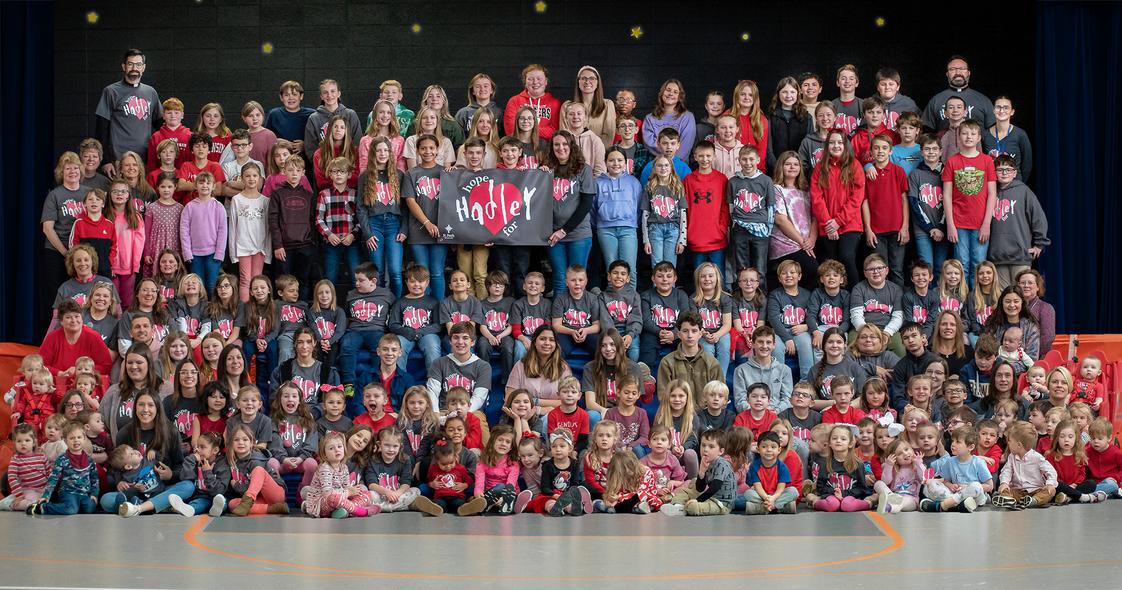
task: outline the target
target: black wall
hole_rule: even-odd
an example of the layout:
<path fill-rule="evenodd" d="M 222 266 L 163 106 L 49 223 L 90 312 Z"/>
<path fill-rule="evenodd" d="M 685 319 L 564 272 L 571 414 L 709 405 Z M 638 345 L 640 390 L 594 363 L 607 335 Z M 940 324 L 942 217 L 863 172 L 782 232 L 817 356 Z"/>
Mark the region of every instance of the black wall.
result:
<path fill-rule="evenodd" d="M 552 91 L 561 99 L 570 98 L 577 68 L 585 64 L 598 66 L 610 95 L 623 86 L 636 90 L 641 114 L 648 112 L 660 82 L 674 76 L 686 85 L 688 106 L 698 114 L 706 91 L 719 88 L 728 95 L 739 78 L 756 79 L 767 102 L 779 77 L 810 70 L 826 78 L 825 98 L 837 96 L 833 73 L 842 63 L 857 63 L 861 73 L 860 97 L 875 92 L 874 72 L 882 65 L 895 66 L 903 75 L 903 91 L 923 107 L 930 96 L 945 87 L 944 68 L 947 57 L 957 52 L 969 57 L 975 87 L 989 95 L 1011 94 L 1017 105 L 1016 123 L 1032 132 L 1035 8 L 1031 3 L 972 5 L 840 2 L 622 3 L 548 0 L 544 13 L 537 13 L 534 1 L 438 2 L 222 0 L 130 1 L 123 2 L 65 2 L 56 4 L 55 67 L 55 152 L 73 148 L 93 131 L 93 112 L 102 87 L 120 78 L 120 55 L 126 47 L 140 47 L 149 55 L 145 82 L 154 85 L 162 98 L 177 96 L 186 103 L 189 123 L 193 125 L 201 105 L 214 100 L 224 105 L 231 127 L 242 126 L 237 114 L 246 100 L 260 100 L 268 109 L 277 104 L 276 89 L 286 78 L 300 81 L 306 89 L 305 105 L 318 103 L 317 82 L 329 76 L 341 82 L 344 103 L 363 114 L 371 108 L 381 80 L 395 77 L 405 84 L 405 104 L 415 107 L 426 84 L 440 83 L 449 94 L 453 112 L 466 103 L 466 82 L 477 72 L 487 72 L 497 81 L 501 101 L 521 90 L 518 75 L 525 63 L 540 62 L 550 67 Z M 632 26 L 642 26 L 643 36 L 637 40 L 630 36 Z M 264 42 L 274 43 L 272 55 L 261 53 Z M 97 24 L 87 23 L 87 12 L 97 11 Z M 420 34 L 410 31 L 414 22 L 421 25 Z"/>

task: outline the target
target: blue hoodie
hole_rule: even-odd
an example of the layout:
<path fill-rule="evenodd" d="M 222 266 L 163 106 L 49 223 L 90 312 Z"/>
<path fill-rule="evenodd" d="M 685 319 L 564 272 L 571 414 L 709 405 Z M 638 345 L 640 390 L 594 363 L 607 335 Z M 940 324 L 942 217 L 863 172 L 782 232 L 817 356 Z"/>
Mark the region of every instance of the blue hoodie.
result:
<path fill-rule="evenodd" d="M 608 174 L 602 175 L 596 179 L 597 190 L 593 210 L 593 226 L 600 228 L 625 227 L 638 228 L 640 200 L 643 191 L 640 182 L 632 175 L 624 173 L 615 179 Z"/>

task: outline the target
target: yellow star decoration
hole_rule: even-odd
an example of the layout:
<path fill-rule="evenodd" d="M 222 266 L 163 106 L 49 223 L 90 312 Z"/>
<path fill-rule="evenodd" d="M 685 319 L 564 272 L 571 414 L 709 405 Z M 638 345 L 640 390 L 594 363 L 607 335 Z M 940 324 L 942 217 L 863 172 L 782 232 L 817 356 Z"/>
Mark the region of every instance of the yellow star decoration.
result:
<path fill-rule="evenodd" d="M 272 42 L 267 41 L 262 44 L 261 49 L 262 53 L 266 55 L 270 55 L 274 50 L 274 46 Z"/>
<path fill-rule="evenodd" d="M 637 25 L 630 28 L 630 36 L 636 40 L 641 39 L 644 34 L 644 31 L 642 27 Z"/>
<path fill-rule="evenodd" d="M 99 20 L 100 16 L 98 12 L 94 11 L 90 11 L 86 13 L 86 19 L 89 25 L 93 25 L 97 24 Z"/>
<path fill-rule="evenodd" d="M 751 37 L 751 36 L 749 32 L 742 32 L 740 36 L 740 40 L 744 42 L 750 41 Z"/>
<path fill-rule="evenodd" d="M 411 32 L 415 34 L 419 34 L 421 32 L 422 28 L 420 24 L 418 23 L 414 23 L 411 27 Z"/>
<path fill-rule="evenodd" d="M 538 0 L 534 5 L 534 10 L 538 13 L 544 13 L 548 6 L 546 2 L 542 0 Z"/>
<path fill-rule="evenodd" d="M 886 19 L 883 17 L 876 17 L 875 22 L 876 27 L 881 28 L 883 28 L 886 24 Z"/>

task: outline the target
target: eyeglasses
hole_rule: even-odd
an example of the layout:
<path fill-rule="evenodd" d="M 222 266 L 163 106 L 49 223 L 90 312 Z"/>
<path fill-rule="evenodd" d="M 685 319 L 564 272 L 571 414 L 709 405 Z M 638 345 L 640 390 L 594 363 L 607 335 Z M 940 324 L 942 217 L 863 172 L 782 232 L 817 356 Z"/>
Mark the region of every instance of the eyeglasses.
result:
<path fill-rule="evenodd" d="M 792 393 L 792 397 L 804 397 L 809 398 L 813 396 L 808 392 L 804 391 L 803 391 L 796 391 Z"/>
<path fill-rule="evenodd" d="M 1016 168 L 1006 167 L 996 168 L 996 173 L 1001 174 L 1011 174 L 1016 172 Z"/>
<path fill-rule="evenodd" d="M 969 71 L 968 67 L 948 67 L 948 72 L 964 72 Z"/>
<path fill-rule="evenodd" d="M 1012 107 L 1008 105 L 995 105 L 994 108 L 995 111 L 1003 111 L 1012 110 Z"/>
<path fill-rule="evenodd" d="M 109 194 L 118 195 L 125 195 L 129 194 L 129 190 L 127 189 L 112 189 Z"/>
<path fill-rule="evenodd" d="M 746 284 L 758 284 L 761 282 L 757 279 L 745 279 L 739 282 Z"/>
<path fill-rule="evenodd" d="M 578 77 L 578 81 L 581 82 L 588 82 L 597 81 L 598 79 L 597 77 L 593 76 L 580 76 L 582 77 Z"/>
<path fill-rule="evenodd" d="M 248 142 L 237 142 L 230 145 L 234 148 L 246 148 L 250 145 L 249 144 Z"/>
<path fill-rule="evenodd" d="M 85 405 L 85 403 L 81 401 L 78 401 L 74 402 L 68 402 L 65 407 L 74 408 L 83 408 Z"/>
<path fill-rule="evenodd" d="M 142 61 L 140 62 L 125 62 L 124 65 L 127 69 L 143 69 L 146 63 Z"/>
<path fill-rule="evenodd" d="M 887 266 L 882 265 L 878 266 L 874 266 L 863 269 L 867 272 L 879 273 L 887 270 Z"/>
<path fill-rule="evenodd" d="M 636 98 L 621 97 L 617 99 L 617 103 L 624 104 L 632 104 L 636 102 Z"/>

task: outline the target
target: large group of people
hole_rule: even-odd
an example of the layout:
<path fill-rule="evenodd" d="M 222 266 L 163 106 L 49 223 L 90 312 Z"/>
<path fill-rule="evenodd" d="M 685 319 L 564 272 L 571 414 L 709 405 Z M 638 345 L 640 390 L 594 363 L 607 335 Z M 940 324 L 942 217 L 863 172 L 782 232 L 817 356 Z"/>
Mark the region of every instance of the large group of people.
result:
<path fill-rule="evenodd" d="M 122 59 L 123 79 L 105 88 L 97 109 L 97 136 L 60 155 L 43 209 L 42 292 L 55 291 L 51 329 L 10 392 L 16 449 L 2 506 L 38 514 L 177 512 L 187 516 L 289 512 L 286 491 L 308 516 L 340 518 L 411 509 L 430 514 L 631 512 L 699 515 L 796 511 L 800 503 L 824 511 L 971 511 L 986 503 L 1014 509 L 1068 502 L 1098 502 L 1118 493 L 1122 452 L 1109 443 L 1100 359 L 1084 359 L 1077 375 L 1043 360 L 1055 337 L 1055 317 L 1033 262 L 1050 243 L 1042 207 L 1026 183 L 1033 159 L 1028 136 L 1012 123 L 1013 101 L 972 90 L 967 62 L 957 55 L 947 62 L 947 88 L 921 108 L 901 92 L 901 75 L 890 67 L 877 70 L 875 92 L 860 100 L 857 66 L 837 68 L 838 99 L 822 100 L 826 80 L 815 72 L 781 78 L 768 105 L 753 80 L 705 95 L 704 112 L 690 113 L 681 81 L 665 80 L 645 118 L 628 88 L 608 96 L 601 73 L 591 65 L 578 69 L 571 100 L 552 95 L 548 68 L 534 63 L 522 70 L 523 90 L 500 105 L 495 80 L 481 72 L 467 83 L 468 104 L 454 113 L 444 87 L 430 84 L 412 111 L 399 82 L 387 79 L 366 116 L 344 105 L 337 81 L 321 81 L 318 108 L 305 107 L 301 83 L 285 81 L 274 109 L 250 100 L 239 111 L 245 126 L 231 131 L 220 103 L 202 104 L 193 128 L 185 120 L 186 105 L 144 84 L 145 55 L 130 49 Z M 496 169 L 547 171 L 553 177 L 553 233 L 538 246 L 442 243 L 437 201 L 442 172 Z"/>

